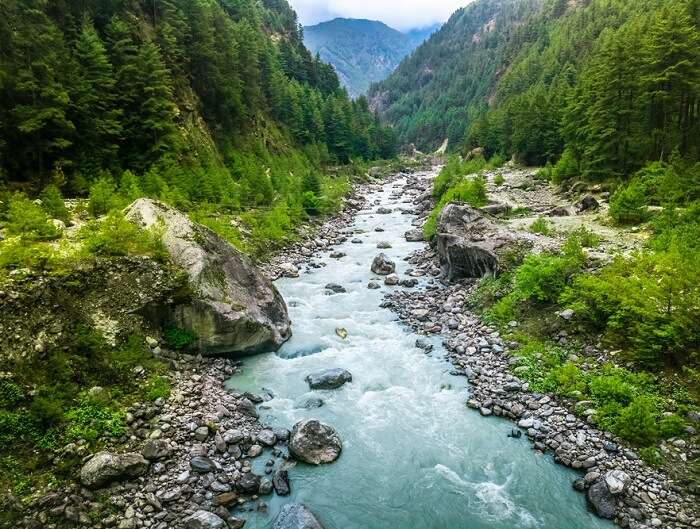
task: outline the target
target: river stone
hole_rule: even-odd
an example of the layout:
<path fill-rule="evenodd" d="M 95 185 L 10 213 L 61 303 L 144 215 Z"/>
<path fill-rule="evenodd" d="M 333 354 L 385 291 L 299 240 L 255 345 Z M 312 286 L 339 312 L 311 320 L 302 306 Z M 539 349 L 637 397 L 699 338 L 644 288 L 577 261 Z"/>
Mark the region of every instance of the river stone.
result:
<path fill-rule="evenodd" d="M 330 283 L 325 286 L 325 289 L 333 293 L 345 293 L 347 292 L 346 288 L 341 285 L 334 283 Z"/>
<path fill-rule="evenodd" d="M 395 272 L 395 263 L 388 258 L 384 253 L 381 253 L 374 258 L 371 267 L 371 271 L 378 275 L 389 275 Z"/>
<path fill-rule="evenodd" d="M 301 504 L 285 504 L 282 508 L 271 529 L 325 529 L 312 512 L 305 506 Z"/>
<path fill-rule="evenodd" d="M 204 456 L 194 456 L 190 461 L 190 467 L 195 471 L 201 473 L 206 473 L 214 471 L 217 469 L 216 463 L 208 457 Z"/>
<path fill-rule="evenodd" d="M 615 469 L 606 473 L 604 477 L 605 482 L 610 493 L 614 495 L 620 495 L 625 489 L 630 480 L 630 476 L 621 470 Z"/>
<path fill-rule="evenodd" d="M 205 355 L 232 354 L 247 354 L 278 349 L 291 335 L 291 324 L 284 300 L 273 284 L 254 266 L 248 257 L 238 251 L 208 228 L 193 222 L 184 214 L 158 201 L 142 198 L 131 204 L 125 211 L 126 218 L 144 228 L 162 225 L 162 241 L 173 263 L 185 271 L 193 295 L 190 301 L 172 307 L 154 307 L 147 315 L 160 324 L 168 324 L 191 331 L 197 337 L 191 348 Z"/>
<path fill-rule="evenodd" d="M 153 461 L 167 458 L 170 455 L 171 451 L 168 440 L 162 439 L 151 439 L 146 442 L 141 453 L 145 459 Z"/>
<path fill-rule="evenodd" d="M 399 276 L 396 274 L 389 274 L 385 279 L 385 284 L 389 286 L 394 286 L 399 284 L 400 280 Z"/>
<path fill-rule="evenodd" d="M 317 397 L 311 397 L 297 401 L 296 408 L 309 409 L 319 408 L 323 406 L 324 403 L 322 399 Z"/>
<path fill-rule="evenodd" d="M 405 232 L 404 236 L 407 242 L 420 242 L 424 240 L 424 234 L 422 229 L 416 228 Z"/>
<path fill-rule="evenodd" d="M 291 433 L 289 444 L 289 451 L 296 459 L 307 463 L 317 465 L 330 463 L 336 460 L 340 455 L 342 448 L 342 443 L 336 431 L 330 426 L 322 423 L 315 419 L 306 419 L 295 424 Z"/>
<path fill-rule="evenodd" d="M 184 525 L 187 529 L 228 529 L 227 523 L 220 517 L 208 511 L 203 510 L 199 510 L 194 513 L 183 521 Z"/>
<path fill-rule="evenodd" d="M 376 211 L 377 214 L 385 215 L 386 214 L 390 214 L 392 213 L 392 209 L 385 207 L 379 207 Z"/>
<path fill-rule="evenodd" d="M 141 454 L 133 453 L 116 454 L 106 451 L 98 453 L 89 460 L 82 468 L 80 474 L 80 481 L 87 489 L 95 489 L 100 488 L 112 482 L 138 477 L 146 473 L 149 463 Z"/>
<path fill-rule="evenodd" d="M 616 504 L 615 497 L 610 492 L 604 479 L 598 479 L 588 490 L 586 496 L 588 502 L 598 516 L 607 519 L 613 519 L 616 512 Z"/>
<path fill-rule="evenodd" d="M 342 386 L 346 383 L 352 381 L 352 374 L 347 370 L 339 368 L 335 368 L 315 373 L 309 375 L 305 378 L 311 389 L 336 389 Z"/>
<path fill-rule="evenodd" d="M 380 249 L 388 249 L 392 248 L 392 246 L 389 242 L 385 241 L 381 241 L 377 243 L 377 248 Z"/>
<path fill-rule="evenodd" d="M 257 435 L 257 441 L 262 445 L 270 447 L 275 445 L 277 441 L 277 437 L 273 430 L 269 429 L 262 429 Z"/>
<path fill-rule="evenodd" d="M 281 496 L 285 496 L 290 494 L 290 488 L 287 470 L 277 469 L 273 475 L 272 483 L 276 493 Z"/>
<path fill-rule="evenodd" d="M 261 481 L 261 477 L 251 472 L 247 472 L 241 476 L 240 480 L 238 484 L 243 491 L 249 493 L 257 493 L 259 490 Z"/>
<path fill-rule="evenodd" d="M 450 281 L 465 278 L 477 278 L 497 275 L 501 267 L 501 259 L 518 245 L 517 241 L 511 233 L 501 228 L 495 220 L 477 209 L 465 205 L 450 203 L 444 207 L 437 220 L 437 248 L 443 275 Z"/>

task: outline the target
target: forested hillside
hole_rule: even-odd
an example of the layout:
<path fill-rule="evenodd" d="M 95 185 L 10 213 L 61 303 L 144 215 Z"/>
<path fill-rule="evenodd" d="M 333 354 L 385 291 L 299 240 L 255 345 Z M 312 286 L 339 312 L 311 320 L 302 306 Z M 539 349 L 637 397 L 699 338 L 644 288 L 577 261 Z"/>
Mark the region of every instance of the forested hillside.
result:
<path fill-rule="evenodd" d="M 304 41 L 312 53 L 318 53 L 322 60 L 334 66 L 342 82 L 352 96 L 359 96 L 365 94 L 371 83 L 383 80 L 395 69 L 397 65 L 430 35 L 436 27 L 406 33 L 402 33 L 378 21 L 339 18 L 304 28 Z"/>
<path fill-rule="evenodd" d="M 351 103 L 331 67 L 313 58 L 302 43 L 295 14 L 284 0 L 170 0 L 121 2 L 106 0 L 73 1 L 7 0 L 0 5 L 0 181 L 34 196 L 50 185 L 69 196 L 85 196 L 94 185 L 124 201 L 142 195 L 160 197 L 181 208 L 203 203 L 219 204 L 235 211 L 274 211 L 280 224 L 289 223 L 317 204 L 311 194 L 320 192 L 320 165 L 391 156 L 393 145 L 390 131 L 381 127 L 363 99 Z"/>
<path fill-rule="evenodd" d="M 650 160 L 668 159 L 675 150 L 687 159 L 696 160 L 700 153 L 700 32 L 700 4 L 697 0 L 647 1 L 596 0 L 573 2 L 562 0 L 484 0 L 458 11 L 438 34 L 425 43 L 388 79 L 373 89 L 371 98 L 389 121 L 395 124 L 402 140 L 427 149 L 435 148 L 448 136 L 452 147 L 485 147 L 488 154 L 514 155 L 527 164 L 555 163 L 564 154 L 559 170 L 569 176 L 601 177 L 630 174 Z"/>

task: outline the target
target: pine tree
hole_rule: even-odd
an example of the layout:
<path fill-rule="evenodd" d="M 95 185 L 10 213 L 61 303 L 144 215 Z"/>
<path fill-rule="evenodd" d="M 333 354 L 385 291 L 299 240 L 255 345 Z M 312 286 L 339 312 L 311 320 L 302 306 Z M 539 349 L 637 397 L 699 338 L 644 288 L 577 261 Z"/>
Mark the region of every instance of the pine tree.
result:
<path fill-rule="evenodd" d="M 75 111 L 75 121 L 80 137 L 77 157 L 80 171 L 95 174 L 101 169 L 114 169 L 118 164 L 117 159 L 118 143 L 122 130 L 120 119 L 122 113 L 116 109 L 115 80 L 113 69 L 104 46 L 93 26 L 85 21 L 75 47 L 75 58 L 77 65 L 77 72 L 73 100 Z"/>

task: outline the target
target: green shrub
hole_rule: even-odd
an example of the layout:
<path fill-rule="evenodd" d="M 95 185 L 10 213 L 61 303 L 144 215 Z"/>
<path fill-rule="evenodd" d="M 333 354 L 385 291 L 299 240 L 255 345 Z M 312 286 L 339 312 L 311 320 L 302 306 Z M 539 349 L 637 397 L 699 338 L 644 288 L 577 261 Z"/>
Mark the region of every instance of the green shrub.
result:
<path fill-rule="evenodd" d="M 303 207 L 307 214 L 313 216 L 321 214 L 321 202 L 314 192 L 310 191 L 306 191 L 302 197 L 302 203 Z"/>
<path fill-rule="evenodd" d="M 17 194 L 10 199 L 5 226 L 7 234 L 13 236 L 21 236 L 23 239 L 33 241 L 43 241 L 56 239 L 61 236 L 61 231 L 54 226 L 50 221 L 46 213 L 41 206 L 30 200 L 25 195 Z"/>
<path fill-rule="evenodd" d="M 479 176 L 463 179 L 452 183 L 452 186 L 443 193 L 442 197 L 429 216 L 424 227 L 424 233 L 427 238 L 431 238 L 436 234 L 437 226 L 437 220 L 442 209 L 450 202 L 459 202 L 466 203 L 474 207 L 481 207 L 488 203 L 486 184 L 485 180 Z"/>
<path fill-rule="evenodd" d="M 567 258 L 545 255 L 529 255 L 517 270 L 515 276 L 515 291 L 520 299 L 535 302 L 555 302 L 566 287 L 568 280 L 572 273 L 571 263 Z"/>
<path fill-rule="evenodd" d="M 12 408 L 24 400 L 24 394 L 19 385 L 10 380 L 0 380 L 0 408 Z"/>
<path fill-rule="evenodd" d="M 638 224 L 648 219 L 649 215 L 646 208 L 647 198 L 647 192 L 643 183 L 640 180 L 636 179 L 631 181 L 628 185 L 619 187 L 612 196 L 610 200 L 610 207 L 609 212 L 612 219 L 618 224 Z"/>
<path fill-rule="evenodd" d="M 113 210 L 105 219 L 93 220 L 80 230 L 79 237 L 82 241 L 84 249 L 88 254 L 103 257 L 108 257 L 132 255 L 140 255 L 149 256 L 161 260 L 166 260 L 167 253 L 162 243 L 160 230 L 156 227 L 144 230 L 140 229 L 134 224 L 126 219 L 122 213 Z"/>
<path fill-rule="evenodd" d="M 146 381 L 143 392 L 144 398 L 150 401 L 154 401 L 160 398 L 166 399 L 170 396 L 171 388 L 169 380 L 162 376 L 158 375 L 154 375 Z"/>
<path fill-rule="evenodd" d="M 639 455 L 642 460 L 652 467 L 656 468 L 660 467 L 663 463 L 663 458 L 660 452 L 657 448 L 653 446 L 644 447 L 639 450 Z"/>
<path fill-rule="evenodd" d="M 494 177 L 494 183 L 495 185 L 500 187 L 501 186 L 505 183 L 505 179 L 503 175 L 501 173 L 497 173 Z"/>
<path fill-rule="evenodd" d="M 554 167 L 551 171 L 550 178 L 551 181 L 556 184 L 560 184 L 565 181 L 580 175 L 580 165 L 576 157 L 571 149 L 567 148 L 564 151 Z"/>
<path fill-rule="evenodd" d="M 66 435 L 69 440 L 76 440 L 83 439 L 92 442 L 104 435 L 118 437 L 124 434 L 126 429 L 124 419 L 124 413 L 119 410 L 114 410 L 104 403 L 91 398 L 84 393 L 78 400 L 78 406 L 68 410 L 65 417 L 68 422 L 66 428 Z"/>
<path fill-rule="evenodd" d="M 580 226 L 580 227 L 572 232 L 569 236 L 576 239 L 580 245 L 584 248 L 593 248 L 599 246 L 602 241 L 601 237 L 584 226 Z"/>
<path fill-rule="evenodd" d="M 164 338 L 169 347 L 173 349 L 180 350 L 185 349 L 196 342 L 197 336 L 191 331 L 172 326 L 165 328 L 163 335 Z"/>
<path fill-rule="evenodd" d="M 459 180 L 466 176 L 476 174 L 483 170 L 487 166 L 483 157 L 477 157 L 463 162 L 456 156 L 450 159 L 437 176 L 433 184 L 433 195 L 436 200 L 440 200 L 443 196 L 450 188 L 454 187 Z"/>
<path fill-rule="evenodd" d="M 586 380 L 584 372 L 575 364 L 571 362 L 567 362 L 554 368 L 545 376 L 544 384 L 550 390 L 560 395 L 569 396 L 579 393 L 583 393 L 586 389 Z"/>
<path fill-rule="evenodd" d="M 56 185 L 50 185 L 45 187 L 40 196 L 42 207 L 51 218 L 60 220 L 66 223 L 70 220 L 70 215 L 60 191 Z"/>
<path fill-rule="evenodd" d="M 656 415 L 657 411 L 652 398 L 648 396 L 638 396 L 628 406 L 622 409 L 613 426 L 613 432 L 639 446 L 648 446 L 655 442 L 659 436 L 659 431 L 656 420 Z"/>
<path fill-rule="evenodd" d="M 50 245 L 43 243 L 29 243 L 20 238 L 14 238 L 0 243 L 0 269 L 14 269 L 27 268 L 35 270 L 50 270 L 61 261 L 60 256 L 52 249 Z"/>
<path fill-rule="evenodd" d="M 88 209 L 91 214 L 96 217 L 108 213 L 113 209 L 118 208 L 123 205 L 119 199 L 116 189 L 116 185 L 110 176 L 102 176 L 93 183 L 90 187 Z"/>
<path fill-rule="evenodd" d="M 685 422 L 682 417 L 676 414 L 664 415 L 659 422 L 659 434 L 664 438 L 676 437 L 684 433 L 685 427 Z"/>
<path fill-rule="evenodd" d="M 489 159 L 487 164 L 486 164 L 485 168 L 490 169 L 497 169 L 501 167 L 505 164 L 507 160 L 505 156 L 501 154 L 496 153 Z"/>
<path fill-rule="evenodd" d="M 543 217 L 540 217 L 532 223 L 529 229 L 530 232 L 544 235 L 549 236 L 553 235 L 555 232 L 550 221 L 549 221 Z"/>

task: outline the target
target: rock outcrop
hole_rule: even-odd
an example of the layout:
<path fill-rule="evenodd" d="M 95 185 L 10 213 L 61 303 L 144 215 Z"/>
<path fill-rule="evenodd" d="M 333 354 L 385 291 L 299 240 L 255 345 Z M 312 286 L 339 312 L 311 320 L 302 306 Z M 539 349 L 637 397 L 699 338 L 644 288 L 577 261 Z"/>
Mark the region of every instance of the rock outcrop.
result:
<path fill-rule="evenodd" d="M 283 506 L 273 525 L 273 529 L 324 529 L 322 525 L 311 511 L 307 507 L 302 504 L 288 504 Z"/>
<path fill-rule="evenodd" d="M 444 207 L 438 218 L 437 225 L 437 248 L 443 275 L 450 281 L 463 278 L 477 278 L 497 275 L 501 268 L 501 257 L 517 245 L 517 241 L 506 230 L 500 230 L 496 221 L 484 213 L 467 205 L 451 203 Z"/>
<path fill-rule="evenodd" d="M 89 489 L 97 489 L 105 486 L 113 482 L 138 477 L 146 473 L 149 463 L 142 455 L 134 453 L 116 454 L 104 451 L 96 454 L 82 467 L 80 474 L 80 480 L 83 486 Z"/>
<path fill-rule="evenodd" d="M 256 269 L 248 258 L 206 227 L 193 223 L 186 215 L 159 202 L 148 199 L 139 199 L 126 209 L 127 218 L 144 228 L 155 227 L 162 230 L 162 241 L 173 263 L 185 271 L 193 294 L 190 301 L 165 310 L 153 311 L 162 324 L 168 324 L 192 331 L 198 337 L 192 347 L 204 354 L 222 354 L 227 353 L 248 354 L 279 348 L 291 335 L 289 319 L 285 302 L 275 287 Z"/>
<path fill-rule="evenodd" d="M 339 457 L 342 449 L 342 443 L 336 431 L 330 426 L 322 423 L 315 419 L 307 419 L 296 424 L 291 432 L 289 444 L 289 451 L 296 459 L 310 464 L 317 465 L 331 463 Z"/>

